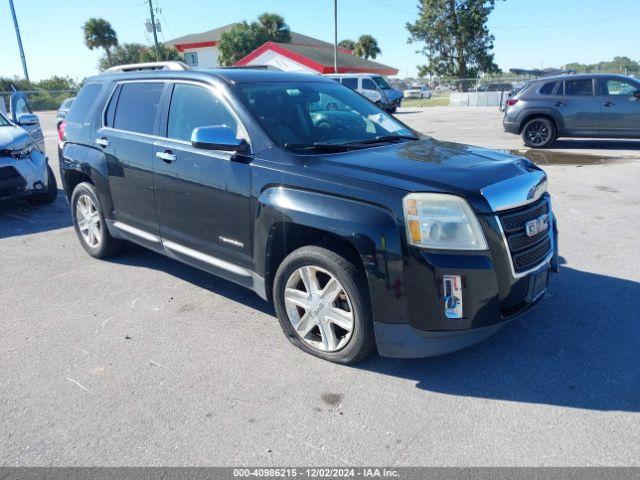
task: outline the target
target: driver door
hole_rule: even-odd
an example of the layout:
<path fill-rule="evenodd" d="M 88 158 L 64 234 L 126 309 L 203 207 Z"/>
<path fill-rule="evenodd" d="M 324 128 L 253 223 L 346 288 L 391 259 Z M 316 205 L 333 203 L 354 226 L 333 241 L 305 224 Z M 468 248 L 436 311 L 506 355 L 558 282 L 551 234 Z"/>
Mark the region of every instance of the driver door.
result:
<path fill-rule="evenodd" d="M 39 120 L 34 123 L 21 123 L 20 118 L 23 115 L 32 115 L 33 113 L 31 108 L 24 93 L 20 92 L 14 92 L 10 98 L 10 117 L 13 123 L 21 127 L 26 130 L 37 144 L 40 150 L 43 152 L 45 151 L 44 136 Z"/>

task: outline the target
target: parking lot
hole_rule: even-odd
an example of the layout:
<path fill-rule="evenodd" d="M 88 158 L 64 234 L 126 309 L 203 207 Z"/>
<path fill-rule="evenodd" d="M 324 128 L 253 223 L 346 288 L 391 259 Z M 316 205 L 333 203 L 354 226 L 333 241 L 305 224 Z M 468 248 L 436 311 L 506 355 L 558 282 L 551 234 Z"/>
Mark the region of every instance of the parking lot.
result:
<path fill-rule="evenodd" d="M 89 258 L 77 241 L 62 191 L 55 205 L 34 208 L 18 203 L 0 206 L 0 465 L 111 466 L 261 465 L 532 466 L 640 465 L 640 253 L 640 141 L 561 140 L 552 152 L 534 154 L 547 171 L 560 231 L 561 274 L 552 277 L 550 291 L 536 310 L 482 344 L 460 352 L 433 359 L 398 360 L 375 357 L 355 367 L 343 367 L 316 359 L 291 346 L 282 333 L 271 306 L 249 291 L 133 245 L 122 255 L 104 262 Z M 510 150 L 522 150 L 521 138 L 502 132 L 498 109 L 438 107 L 427 109 L 400 109 L 399 118 L 421 131 L 441 139 Z M 41 113 L 51 164 L 57 170 L 54 112 Z"/>

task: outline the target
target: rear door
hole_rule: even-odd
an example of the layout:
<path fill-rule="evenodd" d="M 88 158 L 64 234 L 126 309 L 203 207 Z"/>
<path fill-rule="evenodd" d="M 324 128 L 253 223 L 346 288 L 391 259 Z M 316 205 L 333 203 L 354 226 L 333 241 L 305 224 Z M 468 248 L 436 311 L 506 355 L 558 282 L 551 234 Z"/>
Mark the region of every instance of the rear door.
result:
<path fill-rule="evenodd" d="M 115 221 L 114 225 L 125 235 L 152 248 L 160 249 L 159 231 L 156 213 L 152 170 L 153 162 L 153 144 L 157 137 L 159 109 L 166 83 L 162 81 L 126 81 L 117 85 L 113 91 L 104 113 L 102 121 L 103 126 L 97 129 L 93 143 L 106 154 L 112 204 L 112 217 Z"/>
<path fill-rule="evenodd" d="M 19 118 L 23 115 L 32 115 L 33 112 L 28 102 L 25 94 L 21 92 L 14 92 L 10 98 L 10 113 L 11 119 L 15 124 L 20 126 L 28 132 L 33 139 L 38 145 L 39 149 L 43 152 L 45 151 L 44 136 L 39 119 L 36 117 L 36 122 L 31 124 L 27 123 L 21 123 Z"/>
<path fill-rule="evenodd" d="M 640 100 L 634 96 L 635 92 L 640 90 L 640 85 L 628 80 L 613 77 L 600 79 L 600 87 L 601 115 L 600 132 L 602 137 L 640 137 Z"/>
<path fill-rule="evenodd" d="M 251 168 L 248 158 L 235 156 L 232 152 L 206 150 L 193 147 L 190 140 L 194 128 L 205 126 L 227 126 L 235 130 L 238 138 L 249 138 L 244 128 L 230 106 L 213 86 L 191 82 L 176 82 L 167 98 L 161 131 L 164 138 L 154 141 L 154 170 L 157 212 L 163 244 L 167 253 L 196 266 L 241 283 L 248 282 L 247 269 L 251 268 L 251 206 L 250 202 Z"/>
<path fill-rule="evenodd" d="M 600 123 L 600 102 L 594 92 L 595 82 L 593 78 L 575 78 L 564 80 L 564 95 L 555 104 L 557 110 L 561 113 L 565 127 L 565 135 L 588 136 L 598 136 Z"/>

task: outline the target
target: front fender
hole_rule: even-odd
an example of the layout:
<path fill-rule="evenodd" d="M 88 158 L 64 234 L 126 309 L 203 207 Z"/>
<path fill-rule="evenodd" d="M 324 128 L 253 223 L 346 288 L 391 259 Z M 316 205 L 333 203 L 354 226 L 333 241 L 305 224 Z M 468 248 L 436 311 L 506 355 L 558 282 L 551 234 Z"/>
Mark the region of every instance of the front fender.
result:
<path fill-rule="evenodd" d="M 391 211 L 375 205 L 322 193 L 278 186 L 263 190 L 259 196 L 255 228 L 254 257 L 256 264 L 256 272 L 261 275 L 266 275 L 267 263 L 274 231 L 284 223 L 316 229 L 338 236 L 350 243 L 358 253 L 364 266 L 371 300 L 374 321 L 388 323 L 405 323 L 404 269 L 402 243 L 399 226 Z"/>

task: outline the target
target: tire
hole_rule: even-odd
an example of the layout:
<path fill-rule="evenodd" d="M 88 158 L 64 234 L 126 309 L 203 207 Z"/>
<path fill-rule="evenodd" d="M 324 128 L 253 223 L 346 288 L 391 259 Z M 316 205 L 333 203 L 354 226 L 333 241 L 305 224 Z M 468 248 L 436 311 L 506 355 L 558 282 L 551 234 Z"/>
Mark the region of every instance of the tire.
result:
<path fill-rule="evenodd" d="M 557 129 L 554 122 L 544 117 L 537 117 L 528 121 L 522 130 L 521 135 L 524 143 L 527 147 L 534 148 L 545 148 L 550 146 L 557 138 Z"/>
<path fill-rule="evenodd" d="M 38 194 L 33 196 L 28 199 L 28 202 L 32 205 L 36 206 L 50 204 L 54 202 L 57 198 L 58 193 L 57 182 L 54 174 L 50 166 L 47 164 L 47 174 L 48 178 L 47 183 L 47 191 L 43 194 Z"/>
<path fill-rule="evenodd" d="M 280 265 L 274 278 L 273 297 L 275 308 L 282 330 L 290 341 L 301 350 L 323 359 L 340 364 L 354 364 L 360 362 L 372 353 L 375 347 L 372 316 L 367 285 L 363 275 L 348 259 L 330 250 L 317 246 L 306 246 L 296 250 L 287 256 Z M 316 283 L 315 288 L 306 286 L 310 283 Z M 340 320 L 335 324 L 333 319 Z"/>
<path fill-rule="evenodd" d="M 75 188 L 72 194 L 71 201 L 72 219 L 76 233 L 81 244 L 87 253 L 95 258 L 106 258 L 118 252 L 122 247 L 124 242 L 111 236 L 107 228 L 101 206 L 99 202 L 97 194 L 93 185 L 84 182 L 78 184 Z M 95 225 L 96 229 L 89 227 L 80 226 L 80 218 L 88 218 L 89 216 L 93 219 L 88 225 Z M 89 205 L 93 208 L 87 214 L 87 209 Z M 92 239 L 97 239 L 93 243 Z"/>

